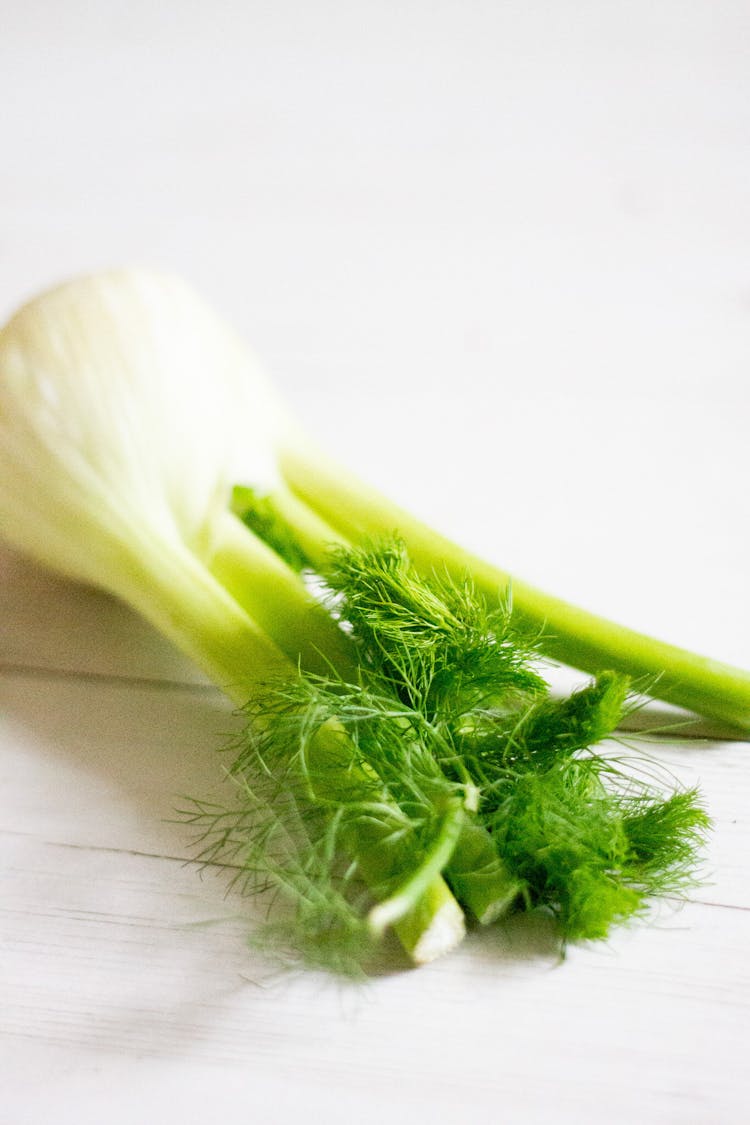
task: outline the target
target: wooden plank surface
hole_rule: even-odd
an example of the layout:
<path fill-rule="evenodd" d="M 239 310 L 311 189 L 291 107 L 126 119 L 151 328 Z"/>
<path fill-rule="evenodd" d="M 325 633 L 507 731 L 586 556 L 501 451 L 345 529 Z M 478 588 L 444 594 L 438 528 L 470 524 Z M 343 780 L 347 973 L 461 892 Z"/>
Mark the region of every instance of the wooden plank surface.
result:
<path fill-rule="evenodd" d="M 388 3 L 163 4 L 33 0 L 3 7 L 0 59 L 4 141 L 0 155 L 0 303 L 3 315 L 28 294 L 71 273 L 137 260 L 179 271 L 224 311 L 261 353 L 296 414 L 346 462 L 465 543 L 556 593 L 666 638 L 748 667 L 749 292 L 748 135 L 750 20 L 747 4 L 668 0 L 658 5 Z M 746 1060 L 750 1023 L 750 745 L 712 740 L 634 744 L 702 793 L 714 822 L 701 885 L 684 905 L 669 901 L 604 944 L 570 948 L 562 961 L 545 923 L 521 918 L 470 937 L 452 956 L 414 972 L 394 952 L 383 974 L 356 985 L 311 972 L 285 972 L 247 943 L 261 906 L 227 895 L 221 872 L 195 870 L 185 829 L 173 817 L 181 794 L 208 795 L 221 783 L 221 747 L 237 721 L 221 696 L 132 613 L 99 592 L 69 584 L 0 547 L 0 1123 L 10 1125 L 324 1121 L 458 1123 L 479 1118 L 523 1123 L 712 1125 L 745 1120 L 749 1094 Z"/>

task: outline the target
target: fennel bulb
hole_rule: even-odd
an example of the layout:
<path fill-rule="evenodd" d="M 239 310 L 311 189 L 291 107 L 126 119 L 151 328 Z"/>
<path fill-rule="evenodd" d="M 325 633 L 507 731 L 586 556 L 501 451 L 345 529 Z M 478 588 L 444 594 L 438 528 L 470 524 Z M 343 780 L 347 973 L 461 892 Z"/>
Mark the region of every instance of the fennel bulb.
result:
<path fill-rule="evenodd" d="M 6 540 L 51 568 L 77 580 L 96 585 L 128 601 L 202 664 L 206 671 L 245 695 L 246 686 L 237 682 L 237 655 L 251 668 L 280 660 L 280 654 L 229 598 L 200 562 L 212 549 L 225 506 L 238 444 L 227 431 L 226 420 L 235 416 L 231 391 L 241 361 L 253 371 L 240 345 L 180 281 L 133 271 L 88 278 L 51 290 L 20 310 L 0 332 L 0 528 Z M 216 373 L 214 380 L 202 377 L 206 369 Z M 171 326 L 167 337 L 161 329 L 162 322 Z"/>

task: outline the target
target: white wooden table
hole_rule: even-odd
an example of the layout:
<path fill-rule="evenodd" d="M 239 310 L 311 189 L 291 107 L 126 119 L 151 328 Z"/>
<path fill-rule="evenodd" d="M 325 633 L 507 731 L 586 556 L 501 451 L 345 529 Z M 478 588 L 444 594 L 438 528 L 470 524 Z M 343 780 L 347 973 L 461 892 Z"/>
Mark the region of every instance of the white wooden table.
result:
<path fill-rule="evenodd" d="M 77 271 L 137 260 L 180 271 L 227 314 L 262 354 L 298 414 L 345 460 L 456 537 L 538 584 L 637 627 L 748 666 L 748 409 L 750 405 L 749 10 L 745 3 L 540 4 L 220 3 L 0 5 L 3 144 L 0 153 L 0 305 L 3 315 L 29 293 Z M 310 973 L 280 973 L 247 947 L 254 905 L 225 896 L 221 877 L 189 867 L 185 828 L 171 821 L 179 793 L 209 793 L 219 767 L 217 752 L 234 720 L 220 696 L 129 611 L 95 591 L 73 587 L 3 549 L 0 553 L 0 1120 L 4 1125 L 157 1122 L 424 1122 L 719 1123 L 745 1120 L 750 996 L 750 745 L 709 740 L 646 747 L 684 783 L 700 784 L 714 821 L 702 885 L 681 910 L 669 902 L 604 945 L 571 948 L 561 964 L 544 925 L 520 921 L 471 937 L 454 955 L 415 972 L 398 968 L 361 986 Z"/>

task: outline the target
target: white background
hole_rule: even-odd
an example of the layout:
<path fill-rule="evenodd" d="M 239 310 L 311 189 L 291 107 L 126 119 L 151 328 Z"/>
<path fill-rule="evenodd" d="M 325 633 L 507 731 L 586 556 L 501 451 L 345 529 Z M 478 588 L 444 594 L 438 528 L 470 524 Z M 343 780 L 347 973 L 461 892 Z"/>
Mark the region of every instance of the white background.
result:
<path fill-rule="evenodd" d="M 345 461 L 448 532 L 529 580 L 644 630 L 748 667 L 748 407 L 750 403 L 750 5 L 741 2 L 297 3 L 0 2 L 0 315 L 41 288 L 77 272 L 133 262 L 179 271 L 246 335 L 297 413 Z M 209 784 L 228 714 L 195 673 L 125 610 L 3 553 L 0 557 L 2 927 L 3 1122 L 280 1121 L 316 1115 L 331 1121 L 458 1121 L 491 1113 L 511 1121 L 711 1122 L 741 1119 L 748 1092 L 743 1044 L 748 1032 L 748 746 L 704 743 L 658 751 L 684 783 L 702 782 L 716 823 L 701 900 L 556 963 L 548 934 L 520 926 L 470 939 L 456 955 L 417 973 L 395 973 L 358 989 L 309 974 L 277 978 L 244 947 L 251 908 L 223 897 L 221 882 L 183 868 L 184 830 L 168 822 L 176 794 Z M 193 684 L 158 690 L 136 677 Z"/>

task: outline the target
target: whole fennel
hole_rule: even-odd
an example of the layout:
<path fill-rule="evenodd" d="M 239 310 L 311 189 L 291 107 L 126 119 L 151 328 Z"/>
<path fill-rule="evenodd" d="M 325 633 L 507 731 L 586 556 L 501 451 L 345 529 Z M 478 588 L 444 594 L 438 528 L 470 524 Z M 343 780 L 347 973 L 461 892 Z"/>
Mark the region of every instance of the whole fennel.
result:
<path fill-rule="evenodd" d="M 353 485 L 298 433 L 238 339 L 179 282 L 138 270 L 83 279 L 42 296 L 16 314 L 0 335 L 0 515 L 4 537 L 64 574 L 104 587 L 129 602 L 196 661 L 238 704 L 248 704 L 255 722 L 233 771 L 244 799 L 217 836 L 217 811 L 203 807 L 193 815 L 211 853 L 245 847 L 244 872 L 297 890 L 307 904 L 313 873 L 318 880 L 313 919 L 362 939 L 393 925 L 415 961 L 430 959 L 454 945 L 463 935 L 462 906 L 486 923 L 514 903 L 545 903 L 558 913 L 569 936 L 604 936 L 611 922 L 638 909 L 644 895 L 679 881 L 704 821 L 692 793 L 663 801 L 637 785 L 627 802 L 598 756 L 576 757 L 613 729 L 623 711 L 627 680 L 601 678 L 567 710 L 555 710 L 524 664 L 508 696 L 478 675 L 450 671 L 461 658 L 462 614 L 477 636 L 471 659 L 479 671 L 519 622 L 532 629 L 540 652 L 549 650 L 541 624 L 553 619 L 555 652 L 582 666 L 660 675 L 659 694 L 734 722 L 748 722 L 750 677 L 624 631 L 513 582 L 514 613 L 496 600 L 508 577 L 471 558 L 363 486 Z M 269 491 L 275 524 L 345 599 L 354 636 L 347 636 L 282 559 L 229 510 L 232 485 L 249 480 Z M 405 645 L 403 599 L 410 588 L 412 621 L 429 605 L 462 605 L 431 652 L 448 687 L 434 702 L 435 668 L 423 666 L 424 650 Z M 550 849 L 543 823 L 558 823 L 565 802 L 584 811 L 549 871 L 537 857 Z M 366 591 L 383 568 L 398 579 L 388 602 L 394 618 L 368 624 Z M 338 555 L 332 572 L 329 545 L 367 539 L 396 529 L 404 545 Z M 587 850 L 575 842 L 584 825 L 591 827 L 590 851 L 621 855 L 622 885 L 613 889 L 609 865 L 595 876 Z M 328 860 L 339 864 L 343 855 L 352 861 L 344 887 L 357 893 L 357 910 L 337 882 L 325 896 Z M 287 783 L 286 807 L 295 810 L 290 825 L 253 777 Z M 249 827 L 258 814 L 276 840 L 295 841 L 273 869 L 269 837 Z M 300 839 L 316 862 L 307 870 L 295 848 Z M 482 618 L 484 598 L 500 616 Z M 248 448 L 256 464 L 248 475 Z"/>

